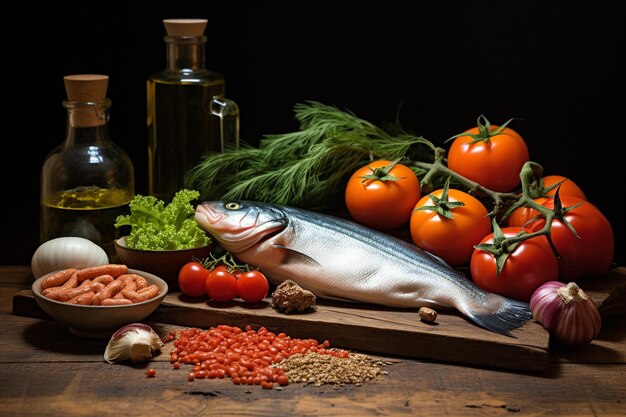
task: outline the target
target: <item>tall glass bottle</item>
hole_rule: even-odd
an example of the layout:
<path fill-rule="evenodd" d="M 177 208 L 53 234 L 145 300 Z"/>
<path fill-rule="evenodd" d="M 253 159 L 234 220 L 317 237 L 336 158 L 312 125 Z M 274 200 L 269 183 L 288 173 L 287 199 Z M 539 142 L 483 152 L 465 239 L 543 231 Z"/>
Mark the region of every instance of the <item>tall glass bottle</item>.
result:
<path fill-rule="evenodd" d="M 114 226 L 117 216 L 128 212 L 128 205 L 135 192 L 133 165 L 125 151 L 111 141 L 107 128 L 110 100 L 106 98 L 109 77 L 105 75 L 80 74 L 63 77 L 68 99 L 62 102 L 68 113 L 66 140 L 48 154 L 41 171 L 41 192 L 40 239 L 42 243 L 53 238 L 64 236 L 77 236 L 86 238 L 101 246 L 106 252 L 111 262 L 117 262 L 117 256 L 112 242 L 122 233 Z"/>
<path fill-rule="evenodd" d="M 163 38 L 166 44 L 167 62 L 165 70 L 149 76 L 147 82 L 147 123 L 149 135 L 148 154 L 148 190 L 149 194 L 168 202 L 179 189 L 185 187 L 185 176 L 188 171 L 200 162 L 203 155 L 209 152 L 221 152 L 228 148 L 237 147 L 239 140 L 239 110 L 237 104 L 225 98 L 225 80 L 221 74 L 205 69 L 205 45 L 207 38 L 204 33 L 208 21 L 204 19 L 167 19 L 163 21 L 168 35 Z"/>

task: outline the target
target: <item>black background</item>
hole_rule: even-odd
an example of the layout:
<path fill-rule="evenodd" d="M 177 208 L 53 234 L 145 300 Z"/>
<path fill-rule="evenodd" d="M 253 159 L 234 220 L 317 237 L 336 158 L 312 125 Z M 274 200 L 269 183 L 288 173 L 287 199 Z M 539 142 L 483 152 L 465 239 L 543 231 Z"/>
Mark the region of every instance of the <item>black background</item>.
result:
<path fill-rule="evenodd" d="M 147 152 L 145 80 L 148 74 L 164 69 L 165 61 L 163 18 L 208 18 L 207 67 L 226 76 L 226 94 L 240 105 L 242 139 L 255 145 L 263 135 L 297 130 L 292 105 L 311 99 L 338 106 L 376 124 L 391 123 L 401 102 L 400 120 L 405 129 L 422 135 L 439 146 L 449 137 L 475 125 L 476 116 L 483 114 L 495 125 L 516 117 L 511 126 L 527 140 L 532 159 L 542 165 L 547 174 L 562 174 L 574 180 L 611 221 L 616 237 L 616 262 L 626 263 L 624 240 L 624 157 L 617 147 L 625 141 L 624 64 L 626 15 L 620 2 L 554 2 L 550 1 L 292 2 L 187 1 L 161 6 L 156 2 L 102 1 L 59 1 L 44 9 L 25 1 L 5 13 L 2 43 L 4 86 L 2 180 L 6 186 L 2 204 L 3 235 L 0 251 L 0 264 L 28 264 L 38 242 L 39 174 L 45 155 L 65 138 L 66 114 L 60 103 L 65 97 L 62 76 L 75 73 L 103 73 L 110 76 L 108 95 L 112 101 L 110 129 L 112 140 L 125 149 L 134 163 L 138 193 L 146 193 Z"/>

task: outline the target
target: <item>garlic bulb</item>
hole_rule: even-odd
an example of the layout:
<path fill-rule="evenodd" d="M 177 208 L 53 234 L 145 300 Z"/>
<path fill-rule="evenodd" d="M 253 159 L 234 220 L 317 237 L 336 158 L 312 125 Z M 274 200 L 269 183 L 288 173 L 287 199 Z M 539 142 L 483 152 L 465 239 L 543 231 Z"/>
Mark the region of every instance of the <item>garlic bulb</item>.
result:
<path fill-rule="evenodd" d="M 134 363 L 138 362 L 142 362 L 152 358 L 152 351 L 160 351 L 164 344 L 158 335 L 150 326 L 140 323 L 132 323 L 121 328 L 113 334 L 105 350 L 104 359 L 109 363 L 113 363 L 128 360 Z"/>
<path fill-rule="evenodd" d="M 541 323 L 563 346 L 572 347 L 586 345 L 598 336 L 601 328 L 601 316 L 592 299 L 588 296 L 573 281 L 567 284 L 557 281 L 548 281 L 535 290 L 530 301 L 530 306 L 534 319 Z"/>
<path fill-rule="evenodd" d="M 34 253 L 31 260 L 31 267 L 34 278 L 38 278 L 50 272 L 71 268 L 77 269 L 107 264 L 110 262 L 105 251 L 95 243 L 85 238 L 84 237 L 61 237 L 49 240 L 41 244 Z"/>

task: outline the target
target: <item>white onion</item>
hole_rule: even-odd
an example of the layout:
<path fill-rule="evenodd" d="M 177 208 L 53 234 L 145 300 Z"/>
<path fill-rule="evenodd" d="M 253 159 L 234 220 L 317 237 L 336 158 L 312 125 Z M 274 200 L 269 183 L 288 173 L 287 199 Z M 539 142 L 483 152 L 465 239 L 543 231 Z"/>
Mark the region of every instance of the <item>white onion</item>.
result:
<path fill-rule="evenodd" d="M 537 288 L 531 297 L 530 306 L 534 319 L 541 323 L 563 346 L 572 347 L 581 346 L 589 343 L 598 336 L 601 328 L 601 316 L 593 300 L 580 289 L 576 283 L 571 282 L 567 284 L 557 281 L 548 281 Z"/>
<path fill-rule="evenodd" d="M 73 268 L 79 269 L 94 266 L 108 264 L 109 260 L 107 254 L 101 247 L 89 240 L 81 237 L 59 237 L 47 241 L 40 245 L 32 256 L 31 263 L 32 273 L 36 279 L 48 273 L 62 269 Z"/>

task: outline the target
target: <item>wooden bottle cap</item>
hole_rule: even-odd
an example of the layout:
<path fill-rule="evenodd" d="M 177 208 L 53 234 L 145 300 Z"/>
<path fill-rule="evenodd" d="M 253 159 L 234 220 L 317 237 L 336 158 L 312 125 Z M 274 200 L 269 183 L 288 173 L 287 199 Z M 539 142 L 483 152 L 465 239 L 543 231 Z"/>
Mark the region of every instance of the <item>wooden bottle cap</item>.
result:
<path fill-rule="evenodd" d="M 74 75 L 69 75 L 64 77 L 64 82 L 67 95 L 69 102 L 100 102 L 106 98 L 109 77 L 107 75 L 95 74 L 78 74 Z M 74 127 L 90 127 L 102 125 L 106 123 L 105 114 L 98 114 L 99 108 L 90 106 L 89 108 L 77 108 L 71 115 L 71 122 Z"/>
<path fill-rule="evenodd" d="M 164 19 L 163 21 L 168 35 L 173 37 L 186 36 L 203 36 L 207 25 L 207 19 Z"/>

